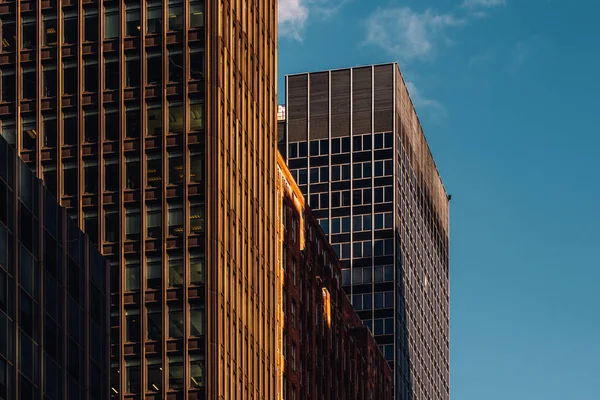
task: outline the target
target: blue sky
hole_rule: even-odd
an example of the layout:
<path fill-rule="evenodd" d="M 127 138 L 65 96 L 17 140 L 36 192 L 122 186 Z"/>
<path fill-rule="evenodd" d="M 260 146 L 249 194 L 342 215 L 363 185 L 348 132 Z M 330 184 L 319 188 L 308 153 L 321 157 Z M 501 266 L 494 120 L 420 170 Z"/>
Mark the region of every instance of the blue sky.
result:
<path fill-rule="evenodd" d="M 600 247 L 599 167 L 600 129 L 598 125 L 600 82 L 600 26 L 597 21 L 600 5 L 598 1 L 458 0 L 385 1 L 373 0 L 280 0 L 279 97 L 283 103 L 283 74 L 393 61 L 400 63 L 446 188 L 453 195 L 451 210 L 451 398 L 457 400 L 531 400 L 600 399 L 597 386 L 600 373 L 600 263 L 597 251 Z"/>

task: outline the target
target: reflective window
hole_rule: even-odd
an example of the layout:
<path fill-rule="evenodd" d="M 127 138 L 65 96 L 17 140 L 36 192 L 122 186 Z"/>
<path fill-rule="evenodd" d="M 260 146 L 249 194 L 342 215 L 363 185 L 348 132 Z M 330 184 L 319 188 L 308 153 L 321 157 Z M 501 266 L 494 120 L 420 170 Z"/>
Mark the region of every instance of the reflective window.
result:
<path fill-rule="evenodd" d="M 84 41 L 95 42 L 98 40 L 98 15 L 97 10 L 93 9 L 86 9 L 84 12 Z"/>
<path fill-rule="evenodd" d="M 118 8 L 115 7 L 105 8 L 104 31 L 104 39 L 117 38 L 119 35 L 119 19 Z"/>
<path fill-rule="evenodd" d="M 169 30 L 174 31 L 183 29 L 184 20 L 183 7 L 183 2 L 180 0 L 169 0 L 168 14 L 169 16 Z"/>
<path fill-rule="evenodd" d="M 190 28 L 200 28 L 204 26 L 204 0 L 191 0 L 189 4 L 190 16 Z"/>
<path fill-rule="evenodd" d="M 184 333 L 183 313 L 180 306 L 169 306 L 169 327 L 168 338 L 182 338 Z"/>
<path fill-rule="evenodd" d="M 140 19 L 140 8 L 138 4 L 126 3 L 126 36 L 139 36 L 141 28 Z"/>
<path fill-rule="evenodd" d="M 21 49 L 36 49 L 36 39 L 37 35 L 36 22 L 35 17 L 22 17 L 21 20 L 22 27 L 21 28 Z"/>
<path fill-rule="evenodd" d="M 147 17 L 147 33 L 160 33 L 162 25 L 162 9 L 160 0 L 148 0 L 146 13 Z"/>

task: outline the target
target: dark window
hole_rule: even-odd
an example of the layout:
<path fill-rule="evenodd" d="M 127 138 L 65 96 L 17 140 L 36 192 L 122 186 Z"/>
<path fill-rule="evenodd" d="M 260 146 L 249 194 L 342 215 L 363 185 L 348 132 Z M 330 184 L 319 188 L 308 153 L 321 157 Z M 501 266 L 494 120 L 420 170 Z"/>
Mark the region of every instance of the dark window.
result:
<path fill-rule="evenodd" d="M 149 0 L 147 6 L 147 33 L 151 34 L 156 33 L 157 34 L 161 32 L 162 22 L 162 17 L 161 0 Z"/>
<path fill-rule="evenodd" d="M 63 69 L 63 94 L 75 94 L 78 90 L 77 71 L 77 67 L 74 65 L 65 65 Z"/>
<path fill-rule="evenodd" d="M 140 187 L 140 168 L 139 161 L 137 158 L 135 159 L 126 160 L 126 187 L 129 189 L 136 189 Z"/>
<path fill-rule="evenodd" d="M 175 306 L 173 307 L 169 307 L 169 338 L 182 338 L 184 333 L 183 314 L 180 307 Z"/>
<path fill-rule="evenodd" d="M 112 160 L 106 163 L 105 168 L 105 173 L 104 177 L 105 185 L 105 191 L 114 191 L 118 190 L 118 179 L 114 179 L 114 177 L 118 176 L 118 163 Z"/>
<path fill-rule="evenodd" d="M 88 165 L 90 166 L 85 166 L 84 171 L 84 191 L 87 193 L 96 193 L 98 189 L 98 165 Z"/>
<path fill-rule="evenodd" d="M 63 125 L 64 123 L 63 136 L 63 145 L 69 145 L 76 146 L 78 142 L 78 120 L 76 114 L 71 114 L 69 115 L 65 115 Z"/>
<path fill-rule="evenodd" d="M 63 171 L 64 175 L 63 186 L 63 195 L 68 196 L 73 196 L 77 195 L 78 189 L 78 172 L 76 164 L 72 163 L 67 164 L 63 164 Z"/>
<path fill-rule="evenodd" d="M 114 90 L 118 89 L 120 76 L 119 65 L 117 60 L 105 60 L 105 90 Z"/>
<path fill-rule="evenodd" d="M 56 70 L 55 66 L 48 67 L 44 67 L 43 72 L 43 91 L 42 95 L 45 97 L 52 97 L 56 96 L 57 85 L 57 81 Z"/>
<path fill-rule="evenodd" d="M 161 82 L 162 74 L 162 62 L 160 54 L 148 54 L 147 59 L 147 84 L 158 84 Z"/>
<path fill-rule="evenodd" d="M 126 111 L 126 138 L 140 138 L 140 114 L 138 109 L 131 109 Z"/>
<path fill-rule="evenodd" d="M 127 87 L 136 87 L 140 85 L 140 59 L 137 57 L 133 58 L 127 58 L 126 63 L 126 74 L 125 78 Z"/>
<path fill-rule="evenodd" d="M 152 362 L 148 359 L 147 372 L 147 391 L 154 392 L 160 392 L 161 388 L 162 376 L 162 367 L 160 363 L 160 359 L 155 361 L 153 359 Z"/>
<path fill-rule="evenodd" d="M 184 19 L 183 9 L 183 5 L 181 1 L 170 0 L 169 3 L 168 14 L 169 12 L 169 30 L 174 31 L 183 29 Z"/>
<path fill-rule="evenodd" d="M 84 20 L 84 41 L 95 42 L 98 40 L 98 13 L 94 10 L 86 10 Z"/>
<path fill-rule="evenodd" d="M 78 32 L 77 16 L 72 14 L 64 15 L 63 26 L 64 27 L 63 34 L 63 44 L 77 44 Z"/>
<path fill-rule="evenodd" d="M 84 129 L 85 141 L 89 143 L 93 143 L 97 142 L 98 138 L 98 117 L 97 113 L 86 113 L 84 117 Z"/>
<path fill-rule="evenodd" d="M 35 18 L 31 19 L 27 18 L 22 18 L 22 35 L 21 39 L 22 49 L 36 49 L 36 38 L 37 34 L 36 23 Z"/>
<path fill-rule="evenodd" d="M 190 79 L 203 79 L 204 75 L 204 51 L 201 49 L 194 48 L 190 50 Z"/>
<path fill-rule="evenodd" d="M 307 157 L 308 155 L 308 142 L 301 142 L 299 143 L 298 144 L 298 156 L 301 158 Z"/>
<path fill-rule="evenodd" d="M 160 258 L 156 257 L 148 257 L 146 261 L 146 273 L 147 287 L 153 289 L 160 289 L 162 280 L 162 263 Z"/>
<path fill-rule="evenodd" d="M 342 139 L 342 152 L 346 153 L 350 152 L 350 139 L 349 137 L 345 137 L 343 138 Z"/>
<path fill-rule="evenodd" d="M 140 20 L 140 9 L 138 5 L 127 4 L 126 9 L 126 36 L 139 36 L 141 27 Z"/>
<path fill-rule="evenodd" d="M 147 318 L 147 328 L 148 330 L 147 335 L 149 340 L 162 340 L 162 322 L 161 309 L 157 307 L 158 308 L 152 308 L 148 307 Z"/>
<path fill-rule="evenodd" d="M 168 74 L 170 82 L 179 82 L 183 80 L 183 54 L 179 51 L 174 52 L 170 52 L 168 59 Z"/>
<path fill-rule="evenodd" d="M 94 92 L 98 91 L 98 66 L 96 62 L 86 62 L 84 69 L 84 91 L 89 92 Z"/>
<path fill-rule="evenodd" d="M 118 9 L 114 8 L 105 10 L 104 31 L 104 38 L 106 39 L 117 38 L 119 35 L 119 18 Z"/>
<path fill-rule="evenodd" d="M 141 388 L 140 377 L 140 366 L 126 366 L 126 380 L 125 384 L 127 393 L 139 393 Z"/>
<path fill-rule="evenodd" d="M 22 95 L 24 99 L 35 99 L 36 95 L 36 74 L 34 70 L 22 70 Z"/>
<path fill-rule="evenodd" d="M 161 237 L 162 229 L 162 222 L 161 218 L 162 218 L 161 210 L 160 206 L 149 206 L 146 212 L 147 224 L 146 222 L 147 228 L 147 236 L 154 238 L 157 238 Z"/>
<path fill-rule="evenodd" d="M 15 97 L 15 87 L 16 89 L 15 83 L 16 79 L 15 76 L 14 69 L 3 69 L 0 71 L 1 77 L 1 93 L 2 99 L 0 100 L 7 102 L 14 101 Z"/>
<path fill-rule="evenodd" d="M 130 314 L 126 315 L 126 342 L 140 342 L 140 316 L 138 312 L 134 314 Z"/>
<path fill-rule="evenodd" d="M 109 242 L 117 242 L 119 237 L 119 215 L 117 211 L 106 212 L 105 219 L 105 240 Z"/>
<path fill-rule="evenodd" d="M 106 112 L 105 117 L 105 127 L 104 125 L 105 133 L 105 140 L 118 140 L 119 136 L 119 116 L 117 112 L 111 110 L 111 112 Z"/>
<path fill-rule="evenodd" d="M 189 5 L 190 15 L 190 28 L 200 28 L 204 26 L 204 2 L 197 0 L 191 0 Z"/>
<path fill-rule="evenodd" d="M 4 15 L 0 17 L 0 21 L 2 28 L 1 30 L 2 48 L 5 51 L 14 51 L 16 46 L 15 47 L 16 33 L 16 27 L 14 19 L 14 13 L 11 15 Z"/>

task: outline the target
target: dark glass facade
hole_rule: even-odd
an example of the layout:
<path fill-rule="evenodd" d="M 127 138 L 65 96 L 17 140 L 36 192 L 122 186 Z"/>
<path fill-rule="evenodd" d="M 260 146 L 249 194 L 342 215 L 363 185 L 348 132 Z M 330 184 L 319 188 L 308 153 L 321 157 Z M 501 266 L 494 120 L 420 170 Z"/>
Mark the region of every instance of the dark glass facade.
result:
<path fill-rule="evenodd" d="M 274 289 L 275 248 L 276 64 L 276 0 L 225 2 L 218 0 L 9 0 L 0 2 L 0 18 L 3 47 L 0 52 L 1 95 L 0 118 L 2 135 L 17 149 L 21 158 L 32 168 L 111 263 L 111 395 L 115 398 L 183 399 L 228 398 L 239 392 L 243 398 L 269 399 L 276 398 L 276 322 Z"/>
<path fill-rule="evenodd" d="M 12 147 L 0 136 L 0 399 L 87 399 L 108 400 L 109 342 L 108 262 L 58 203 L 25 163 L 21 161 Z"/>
<path fill-rule="evenodd" d="M 395 399 L 449 399 L 449 213 L 447 196 L 397 63 L 286 76 L 286 111 L 278 126 L 278 146 L 302 192 L 340 259 L 343 285 L 360 317 L 373 333 L 383 353 L 395 370 Z"/>

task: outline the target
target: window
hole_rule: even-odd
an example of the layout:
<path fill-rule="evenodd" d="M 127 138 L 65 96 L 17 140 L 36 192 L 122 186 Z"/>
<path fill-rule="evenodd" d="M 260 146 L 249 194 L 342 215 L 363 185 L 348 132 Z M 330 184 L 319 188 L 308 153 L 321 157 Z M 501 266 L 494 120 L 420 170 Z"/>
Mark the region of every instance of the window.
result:
<path fill-rule="evenodd" d="M 387 186 L 385 187 L 376 187 L 374 190 L 374 199 L 375 203 L 393 202 L 393 187 L 391 186 Z"/>
<path fill-rule="evenodd" d="M 390 158 L 389 160 L 375 161 L 375 165 L 374 174 L 377 177 L 392 175 L 393 173 L 393 162 Z"/>
<path fill-rule="evenodd" d="M 63 172 L 64 176 L 63 187 L 63 196 L 75 196 L 78 191 L 78 185 L 77 164 L 73 162 L 68 162 L 63 164 Z"/>
<path fill-rule="evenodd" d="M 394 250 L 394 246 L 393 239 L 389 238 L 391 239 L 381 239 L 375 240 L 374 247 L 374 255 L 377 256 L 389 255 L 393 255 Z"/>
<path fill-rule="evenodd" d="M 200 284 L 204 283 L 204 267 L 205 261 L 204 254 L 200 253 L 190 250 L 190 284 Z"/>
<path fill-rule="evenodd" d="M 162 160 L 160 154 L 151 154 L 147 156 L 147 185 L 149 186 L 160 187 L 162 180 Z"/>
<path fill-rule="evenodd" d="M 63 145 L 77 146 L 78 142 L 78 123 L 77 114 L 70 112 L 63 115 Z"/>
<path fill-rule="evenodd" d="M 204 231 L 204 204 L 200 204 L 197 200 L 190 203 L 190 233 L 196 233 Z"/>
<path fill-rule="evenodd" d="M 22 27 L 21 34 L 21 49 L 36 49 L 36 39 L 37 35 L 36 22 L 35 17 L 31 17 L 22 17 L 21 20 Z"/>
<path fill-rule="evenodd" d="M 372 165 L 370 161 L 368 162 L 358 163 L 354 163 L 353 166 L 353 178 L 355 179 L 366 178 L 371 178 L 372 176 Z"/>
<path fill-rule="evenodd" d="M 35 99 L 36 95 L 36 76 L 35 69 L 32 67 L 21 68 L 22 74 L 22 95 L 24 99 Z"/>
<path fill-rule="evenodd" d="M 138 4 L 126 3 L 126 36 L 139 36 L 141 28 L 140 19 L 140 8 Z"/>
<path fill-rule="evenodd" d="M 375 229 L 386 229 L 393 228 L 393 214 L 392 212 L 389 212 L 385 213 L 376 213 L 375 216 Z"/>
<path fill-rule="evenodd" d="M 204 25 L 204 2 L 199 0 L 191 0 L 189 5 L 190 17 L 190 28 L 202 28 Z"/>
<path fill-rule="evenodd" d="M 353 257 L 357 258 L 360 257 L 371 257 L 372 253 L 372 241 L 368 241 L 354 242 L 353 245 Z"/>
<path fill-rule="evenodd" d="M 352 284 L 351 283 L 351 270 L 349 269 L 342 269 L 342 285 L 345 286 Z"/>
<path fill-rule="evenodd" d="M 319 209 L 328 208 L 329 206 L 329 194 L 327 193 L 317 193 L 315 194 L 311 194 L 309 204 L 312 209 Z"/>
<path fill-rule="evenodd" d="M 370 231 L 372 227 L 371 220 L 371 215 L 357 215 L 353 217 L 353 231 L 355 232 L 366 231 Z"/>
<path fill-rule="evenodd" d="M 350 206 L 350 193 L 349 189 L 344 191 L 340 191 L 332 192 L 330 202 L 331 200 L 331 207 L 333 208 L 345 206 Z"/>
<path fill-rule="evenodd" d="M 139 310 L 125 310 L 126 317 L 125 336 L 127 342 L 140 342 L 140 317 Z"/>
<path fill-rule="evenodd" d="M 168 110 L 168 133 L 183 133 L 184 124 L 183 123 L 183 105 L 175 103 L 169 105 Z"/>
<path fill-rule="evenodd" d="M 204 129 L 204 104 L 199 103 L 195 101 L 191 101 L 190 108 L 190 131 L 196 131 Z"/>
<path fill-rule="evenodd" d="M 151 136 L 156 136 L 161 135 L 162 131 L 162 117 L 161 108 L 160 104 L 151 104 L 153 105 L 148 105 L 147 110 L 147 114 L 146 135 Z"/>
<path fill-rule="evenodd" d="M 125 121 L 126 125 L 125 128 L 126 138 L 140 138 L 140 113 L 139 108 L 129 108 L 126 110 Z"/>
<path fill-rule="evenodd" d="M 195 304 L 190 304 L 190 336 L 200 336 L 204 334 L 204 306 L 200 304 Z"/>
<path fill-rule="evenodd" d="M 119 18 L 118 9 L 115 7 L 105 8 L 104 31 L 104 38 L 107 39 L 117 38 L 119 35 Z"/>
<path fill-rule="evenodd" d="M 113 178 L 119 174 L 118 169 L 118 161 L 115 159 L 106 159 L 105 162 L 104 186 L 104 190 L 109 191 L 114 191 L 118 190 L 118 180 Z"/>
<path fill-rule="evenodd" d="M 180 306 L 169 306 L 169 327 L 168 338 L 182 338 L 184 331 L 183 314 Z"/>
<path fill-rule="evenodd" d="M 56 147 L 56 140 L 57 132 L 56 119 L 49 117 L 45 117 L 42 124 L 43 134 L 44 147 Z"/>
<path fill-rule="evenodd" d="M 154 289 L 160 289 L 162 280 L 162 266 L 161 257 L 151 256 L 146 258 L 146 276 L 147 288 Z"/>
<path fill-rule="evenodd" d="M 64 14 L 63 25 L 63 44 L 77 44 L 78 34 L 77 11 L 70 11 Z"/>
<path fill-rule="evenodd" d="M 197 80 L 203 79 L 204 75 L 204 51 L 200 48 L 195 47 L 190 49 L 190 79 L 199 79 Z"/>
<path fill-rule="evenodd" d="M 97 161 L 90 161 L 86 160 L 84 163 L 84 192 L 89 193 L 96 193 L 98 189 L 98 165 Z"/>
<path fill-rule="evenodd" d="M 160 205 L 151 204 L 153 205 L 148 206 L 147 211 L 146 217 L 147 219 L 146 223 L 147 227 L 147 236 L 153 238 L 160 238 L 162 233 L 162 218 L 161 209 Z"/>
<path fill-rule="evenodd" d="M 160 84 L 162 77 L 162 62 L 160 53 L 148 53 L 147 56 L 147 84 Z"/>
<path fill-rule="evenodd" d="M 178 390 L 182 389 L 184 385 L 183 374 L 183 363 L 181 357 L 169 357 L 169 389 L 174 390 Z"/>
<path fill-rule="evenodd" d="M 353 190 L 353 205 L 364 205 L 371 204 L 372 200 L 372 192 L 370 188 L 366 188 L 368 189 L 357 189 Z"/>
<path fill-rule="evenodd" d="M 169 82 L 181 82 L 183 79 L 183 55 L 180 49 L 174 50 L 169 49 L 168 62 L 168 76 Z M 170 15 L 170 19 L 172 18 Z"/>
<path fill-rule="evenodd" d="M 148 0 L 147 3 L 147 34 L 157 34 L 161 32 L 162 21 L 162 17 L 161 0 Z"/>
<path fill-rule="evenodd" d="M 183 258 L 179 254 L 174 255 L 169 253 L 168 257 L 169 277 L 169 286 L 174 287 L 178 287 L 183 285 L 184 273 L 183 262 Z"/>
<path fill-rule="evenodd" d="M 94 92 L 98 91 L 98 66 L 96 60 L 91 59 L 84 61 L 84 91 L 89 92 Z M 109 66 L 109 68 L 114 68 L 114 66 Z"/>
<path fill-rule="evenodd" d="M 161 392 L 162 374 L 162 368 L 161 359 L 147 359 L 147 391 L 154 392 Z"/>
<path fill-rule="evenodd" d="M 140 208 L 127 208 L 126 211 L 125 230 L 126 240 L 139 240 L 140 236 L 140 227 L 141 223 L 140 216 Z M 139 265 L 138 270 L 139 272 Z M 138 287 L 139 290 L 139 284 Z"/>
<path fill-rule="evenodd" d="M 57 43 L 57 29 L 56 14 L 51 15 L 47 14 L 43 16 L 43 45 L 50 47 L 56 47 Z"/>
<path fill-rule="evenodd" d="M 64 64 L 62 72 L 63 76 L 63 92 L 65 95 L 70 94 L 75 94 L 78 90 L 79 85 L 77 78 L 77 68 L 76 64 L 68 62 Z"/>
<path fill-rule="evenodd" d="M 4 68 L 0 70 L 1 80 L 1 101 L 8 102 L 14 101 L 15 97 L 15 80 L 16 82 L 15 74 L 15 70 L 12 68 Z"/>
<path fill-rule="evenodd" d="M 118 242 L 119 234 L 119 217 L 117 211 L 107 211 L 105 217 L 105 240 L 109 242 Z"/>
<path fill-rule="evenodd" d="M 183 5 L 181 0 L 169 0 L 169 6 L 168 10 L 169 16 L 169 30 L 174 31 L 183 29 L 184 20 L 183 9 Z"/>
<path fill-rule="evenodd" d="M 141 388 L 140 379 L 140 372 L 139 361 L 136 362 L 132 361 L 127 361 L 125 381 L 125 388 L 127 393 L 139 393 Z M 130 363 L 135 363 L 134 365 L 130 365 Z"/>
<path fill-rule="evenodd" d="M 104 70 L 105 74 L 105 85 L 104 90 L 117 90 L 119 86 L 120 74 L 120 70 L 119 66 L 118 59 L 112 57 L 110 58 L 106 57 L 105 60 Z"/>
<path fill-rule="evenodd" d="M 107 109 L 105 111 L 104 140 L 118 140 L 119 136 L 119 115 L 116 109 Z"/>
<path fill-rule="evenodd" d="M 147 311 L 147 339 L 152 340 L 162 340 L 162 315 L 160 307 L 156 306 L 148 306 Z"/>
<path fill-rule="evenodd" d="M 127 189 L 134 189 L 139 188 L 140 184 L 140 171 L 139 158 L 135 156 L 126 155 L 126 185 Z"/>
<path fill-rule="evenodd" d="M 0 50 L 5 51 L 14 51 L 16 47 L 15 45 L 16 41 L 16 29 L 14 13 L 11 15 L 4 15 L 0 18 L 0 22 L 1 26 L 0 33 L 2 42 L 2 46 Z"/>
<path fill-rule="evenodd" d="M 201 148 L 197 150 L 190 150 L 190 182 L 203 182 L 204 156 L 203 151 Z"/>
<path fill-rule="evenodd" d="M 328 139 L 322 139 L 320 140 L 314 140 L 310 141 L 310 156 L 327 155 L 329 152 L 329 143 Z"/>
<path fill-rule="evenodd" d="M 333 165 L 331 168 L 331 180 L 333 181 L 348 180 L 350 179 L 350 164 L 344 164 L 340 165 Z"/>
<path fill-rule="evenodd" d="M 94 9 L 85 9 L 84 14 L 84 41 L 92 42 L 96 42 L 98 39 L 98 12 Z"/>
<path fill-rule="evenodd" d="M 199 388 L 204 386 L 204 360 L 202 355 L 190 355 L 190 388 Z"/>
<path fill-rule="evenodd" d="M 125 70 L 126 68 L 125 75 L 125 81 L 126 87 L 138 87 L 140 84 L 140 61 L 139 56 L 133 56 L 127 55 L 126 57 Z"/>
<path fill-rule="evenodd" d="M 378 292 L 374 293 L 374 301 L 375 309 L 392 308 L 394 307 L 394 292 L 392 291 L 387 291 L 385 292 Z"/>
<path fill-rule="evenodd" d="M 325 183 L 329 181 L 329 167 L 325 166 L 321 167 L 314 167 L 310 169 L 310 183 Z"/>
<path fill-rule="evenodd" d="M 175 185 L 179 184 L 183 182 L 184 172 L 183 161 L 183 157 L 181 152 L 177 152 L 175 153 L 170 153 L 168 158 L 169 166 L 169 184 L 173 184 Z"/>
<path fill-rule="evenodd" d="M 85 142 L 90 143 L 95 143 L 98 139 L 98 116 L 96 112 L 85 111 L 84 114 L 84 138 Z"/>

